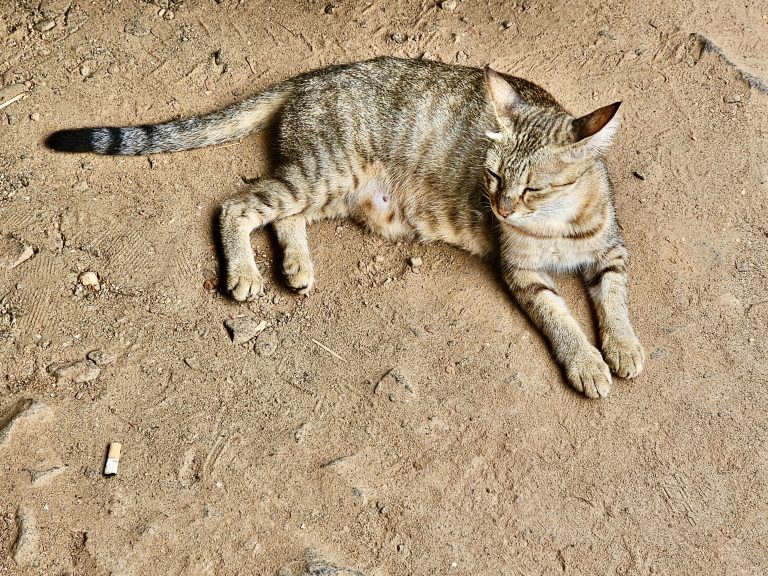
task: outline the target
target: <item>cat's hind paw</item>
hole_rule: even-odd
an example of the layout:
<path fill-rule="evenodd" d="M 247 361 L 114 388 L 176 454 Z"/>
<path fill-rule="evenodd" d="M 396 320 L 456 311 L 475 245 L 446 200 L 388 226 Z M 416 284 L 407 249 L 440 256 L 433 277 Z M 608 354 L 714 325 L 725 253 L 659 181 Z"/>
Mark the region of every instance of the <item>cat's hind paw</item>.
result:
<path fill-rule="evenodd" d="M 602 398 L 607 396 L 610 390 L 612 381 L 609 368 L 599 351 L 590 344 L 583 346 L 565 367 L 566 376 L 570 384 L 577 390 L 590 398 Z"/>
<path fill-rule="evenodd" d="M 312 261 L 308 255 L 302 253 L 292 252 L 288 252 L 284 255 L 283 262 L 283 272 L 286 283 L 291 290 L 300 294 L 306 294 L 311 291 L 314 283 L 314 274 Z"/>
<path fill-rule="evenodd" d="M 609 336 L 603 338 L 602 347 L 604 358 L 613 373 L 622 378 L 630 379 L 635 377 L 640 374 L 643 368 L 645 356 L 643 348 L 638 338 L 634 336 L 622 339 Z"/>
<path fill-rule="evenodd" d="M 240 301 L 251 301 L 264 294 L 264 282 L 262 277 L 258 270 L 252 265 L 248 263 L 244 263 L 231 266 L 227 274 L 227 289 L 235 300 Z"/>

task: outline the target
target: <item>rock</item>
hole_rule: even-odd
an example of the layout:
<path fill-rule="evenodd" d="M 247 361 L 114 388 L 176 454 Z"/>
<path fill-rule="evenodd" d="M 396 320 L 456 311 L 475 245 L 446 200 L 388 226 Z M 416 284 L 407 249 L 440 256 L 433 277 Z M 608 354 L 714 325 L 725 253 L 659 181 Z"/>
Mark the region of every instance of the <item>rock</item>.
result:
<path fill-rule="evenodd" d="M 726 103 L 738 103 L 742 101 L 742 99 L 741 95 L 737 94 L 733 94 L 731 95 L 727 95 L 723 97 L 723 101 Z"/>
<path fill-rule="evenodd" d="M 37 528 L 35 520 L 31 513 L 24 507 L 20 506 L 17 510 L 15 519 L 17 528 L 17 537 L 12 549 L 12 556 L 17 565 L 21 567 L 25 567 L 33 564 L 37 556 L 36 546 L 38 538 Z"/>
<path fill-rule="evenodd" d="M 224 323 L 232 338 L 233 344 L 238 345 L 248 342 L 260 334 L 269 324 L 265 321 L 258 322 L 249 316 L 239 316 L 226 320 Z"/>
<path fill-rule="evenodd" d="M 107 352 L 100 350 L 93 350 L 87 354 L 87 359 L 91 361 L 98 366 L 102 366 L 107 365 L 111 363 L 115 360 L 115 356 Z"/>
<path fill-rule="evenodd" d="M 200 364 L 198 360 L 194 357 L 189 357 L 184 359 L 185 363 L 189 366 L 188 367 L 194 370 L 200 370 Z"/>
<path fill-rule="evenodd" d="M 173 11 L 169 10 L 167 10 L 163 16 L 164 19 L 167 20 L 173 20 L 175 17 L 175 15 Z"/>
<path fill-rule="evenodd" d="M 25 245 L 21 253 L 16 260 L 10 267 L 10 269 L 14 269 L 27 260 L 31 258 L 34 254 L 34 249 L 30 246 Z"/>
<path fill-rule="evenodd" d="M 391 40 L 396 44 L 403 44 L 408 39 L 407 35 L 400 32 L 396 32 L 391 35 Z"/>
<path fill-rule="evenodd" d="M 411 266 L 412 267 L 418 267 L 422 265 L 422 258 L 417 256 L 415 256 L 410 258 L 409 262 Z"/>
<path fill-rule="evenodd" d="M 30 114 L 30 120 L 34 121 L 35 122 L 39 121 L 41 117 L 39 113 L 35 112 L 35 113 Z"/>
<path fill-rule="evenodd" d="M 308 549 L 302 562 L 292 562 L 281 568 L 278 572 L 278 576 L 365 576 L 364 573 L 352 568 L 339 567 L 331 560 L 326 557 L 316 550 L 312 549 Z M 295 566 L 299 564 L 298 568 Z"/>
<path fill-rule="evenodd" d="M 80 67 L 79 72 L 82 77 L 86 77 L 90 75 L 91 71 L 89 67 L 84 64 Z"/>
<path fill-rule="evenodd" d="M 737 271 L 742 272 L 748 272 L 750 269 L 750 262 L 745 260 L 737 260 L 735 264 Z"/>
<path fill-rule="evenodd" d="M 637 178 L 642 181 L 644 181 L 646 178 L 645 174 L 641 171 L 636 171 L 633 171 L 633 175 Z"/>
<path fill-rule="evenodd" d="M 43 420 L 51 418 L 53 413 L 49 407 L 43 403 L 32 399 L 21 399 L 0 415 L 0 449 L 10 440 L 15 430 L 19 425 L 38 420 Z"/>
<path fill-rule="evenodd" d="M 376 385 L 374 389 L 374 394 L 387 397 L 392 402 L 409 403 L 416 399 L 416 392 L 413 386 L 407 377 L 400 372 L 398 368 L 393 368 L 382 377 Z"/>
<path fill-rule="evenodd" d="M 650 354 L 650 358 L 654 360 L 661 358 L 664 354 L 665 351 L 664 348 L 657 348 Z"/>
<path fill-rule="evenodd" d="M 254 346 L 254 349 L 257 354 L 262 357 L 270 357 L 277 351 L 278 345 L 278 339 L 274 333 L 266 333 L 259 336 Z"/>
<path fill-rule="evenodd" d="M 95 380 L 100 374 L 100 368 L 93 362 L 89 360 L 80 360 L 64 363 L 54 364 L 48 365 L 48 372 L 57 379 L 62 379 L 77 383 L 89 382 Z"/>
<path fill-rule="evenodd" d="M 79 281 L 82 286 L 88 289 L 96 291 L 100 290 L 100 285 L 98 275 L 94 272 L 89 271 L 82 273 L 79 277 Z"/>
<path fill-rule="evenodd" d="M 57 465 L 49 468 L 38 470 L 34 470 L 28 469 L 27 471 L 30 475 L 32 486 L 44 486 L 50 483 L 55 478 L 67 470 L 67 465 Z"/>
<path fill-rule="evenodd" d="M 326 5 L 324 9 L 324 13 L 330 15 L 335 13 L 336 9 L 337 8 L 335 4 L 331 3 L 330 3 Z"/>
<path fill-rule="evenodd" d="M 131 20 L 124 25 L 124 31 L 129 34 L 137 37 L 141 37 L 149 35 L 150 31 L 144 24 L 137 20 Z"/>
<path fill-rule="evenodd" d="M 34 24 L 33 28 L 37 31 L 42 33 L 53 29 L 56 25 L 55 21 L 51 19 L 45 19 Z"/>
<path fill-rule="evenodd" d="M 452 11 L 455 10 L 458 4 L 456 0 L 445 0 L 441 2 L 440 1 L 439 6 L 440 8 L 448 11 Z"/>

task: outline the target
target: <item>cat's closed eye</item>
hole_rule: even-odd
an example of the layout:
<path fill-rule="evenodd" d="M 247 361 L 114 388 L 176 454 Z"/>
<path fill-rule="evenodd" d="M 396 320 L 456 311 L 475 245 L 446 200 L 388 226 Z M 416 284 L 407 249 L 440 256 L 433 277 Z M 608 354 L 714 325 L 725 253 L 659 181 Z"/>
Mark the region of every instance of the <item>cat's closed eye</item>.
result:
<path fill-rule="evenodd" d="M 490 183 L 494 183 L 498 189 L 502 189 L 504 186 L 504 181 L 503 176 L 486 167 L 485 169 L 486 177 L 489 179 Z"/>

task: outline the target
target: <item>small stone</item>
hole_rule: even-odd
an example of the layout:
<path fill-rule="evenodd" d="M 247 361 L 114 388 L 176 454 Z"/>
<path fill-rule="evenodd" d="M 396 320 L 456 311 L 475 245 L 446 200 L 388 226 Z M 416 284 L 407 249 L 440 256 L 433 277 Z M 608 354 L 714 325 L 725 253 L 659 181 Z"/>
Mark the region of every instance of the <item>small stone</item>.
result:
<path fill-rule="evenodd" d="M 97 291 L 100 290 L 100 285 L 98 275 L 94 272 L 88 271 L 81 274 L 79 278 L 80 284 L 85 288 Z"/>
<path fill-rule="evenodd" d="M 184 360 L 188 367 L 194 370 L 200 370 L 200 364 L 198 360 L 194 357 L 189 357 L 184 359 Z"/>
<path fill-rule="evenodd" d="M 469 54 L 464 50 L 460 50 L 462 51 L 457 52 L 455 59 L 456 59 L 456 62 L 466 62 L 469 58 Z"/>
<path fill-rule="evenodd" d="M 90 75 L 91 71 L 90 69 L 87 65 L 83 64 L 80 68 L 79 71 L 82 77 L 86 77 Z"/>
<path fill-rule="evenodd" d="M 158 17 L 163 17 L 166 12 L 166 9 L 164 8 L 160 8 L 157 13 Z"/>
<path fill-rule="evenodd" d="M 31 482 L 33 486 L 42 486 L 46 485 L 56 477 L 67 470 L 67 465 L 57 465 L 50 468 L 38 470 L 27 470 L 30 475 Z"/>
<path fill-rule="evenodd" d="M 79 181 L 74 187 L 75 191 L 82 192 L 89 189 L 89 185 L 87 181 Z"/>
<path fill-rule="evenodd" d="M 230 334 L 234 345 L 238 345 L 243 344 L 251 340 L 261 333 L 269 324 L 265 321 L 257 322 L 252 318 L 248 316 L 240 316 L 226 320 L 224 323 Z"/>
<path fill-rule="evenodd" d="M 85 393 L 83 390 L 79 391 L 75 394 L 75 398 L 76 400 L 80 400 L 84 397 Z"/>
<path fill-rule="evenodd" d="M 278 340 L 275 334 L 271 333 L 266 333 L 259 336 L 254 346 L 254 349 L 257 354 L 262 357 L 270 357 L 277 351 L 278 345 Z"/>
<path fill-rule="evenodd" d="M 41 117 L 39 113 L 36 112 L 29 115 L 31 120 L 36 122 L 40 120 L 40 116 Z"/>
<path fill-rule="evenodd" d="M 77 383 L 89 382 L 96 379 L 100 374 L 100 368 L 94 363 L 88 360 L 80 360 L 64 363 L 52 364 L 48 366 L 48 372 L 58 380 L 62 379 Z"/>
<path fill-rule="evenodd" d="M 331 15 L 335 13 L 337 6 L 332 3 L 328 3 L 324 8 L 324 13 L 328 15 Z"/>
<path fill-rule="evenodd" d="M 375 262 L 379 263 L 384 262 L 385 258 L 381 255 L 377 255 L 376 257 L 375 255 Z"/>
<path fill-rule="evenodd" d="M 55 21 L 51 19 L 46 19 L 36 23 L 33 27 L 35 30 L 42 33 L 53 29 L 56 25 Z"/>
<path fill-rule="evenodd" d="M 16 427 L 30 421 L 50 419 L 54 414 L 49 407 L 43 403 L 29 398 L 18 401 L 9 408 L 0 414 L 0 448 L 2 448 L 12 437 Z"/>
<path fill-rule="evenodd" d="M 107 365 L 111 363 L 115 360 L 115 356 L 109 353 L 102 350 L 93 350 L 87 354 L 87 359 L 91 361 L 98 366 L 102 366 Z"/>
<path fill-rule="evenodd" d="M 723 97 L 723 101 L 726 103 L 738 103 L 742 101 L 742 99 L 741 95 L 737 94 L 733 94 L 731 95 L 727 95 Z"/>
<path fill-rule="evenodd" d="M 633 171 L 633 175 L 637 178 L 642 181 L 644 181 L 646 178 L 645 174 L 641 171 L 636 171 Z"/>
<path fill-rule="evenodd" d="M 12 556 L 17 565 L 21 567 L 27 567 L 34 563 L 40 552 L 37 545 L 38 541 L 38 532 L 35 519 L 29 511 L 25 508 L 19 507 L 16 512 L 15 520 L 17 528 L 17 537 L 12 549 Z"/>
<path fill-rule="evenodd" d="M 150 34 L 150 30 L 143 24 L 137 20 L 131 20 L 124 25 L 124 31 L 129 34 L 137 37 L 141 37 L 146 36 Z"/>
<path fill-rule="evenodd" d="M 439 6 L 440 8 L 448 11 L 452 11 L 455 10 L 458 4 L 456 0 L 445 0 L 441 2 L 440 1 Z"/>
<path fill-rule="evenodd" d="M 742 272 L 747 272 L 750 270 L 750 266 L 751 266 L 749 261 L 741 260 L 737 260 L 735 264 L 737 271 Z"/>
<path fill-rule="evenodd" d="M 400 32 L 396 32 L 391 35 L 391 40 L 396 44 L 403 44 L 408 39 L 407 35 Z"/>
<path fill-rule="evenodd" d="M 410 258 L 410 265 L 413 267 L 418 267 L 422 265 L 422 258 L 417 256 L 415 256 Z"/>
<path fill-rule="evenodd" d="M 173 11 L 169 10 L 167 10 L 163 16 L 164 19 L 167 20 L 173 20 L 175 17 L 175 15 Z"/>
<path fill-rule="evenodd" d="M 650 358 L 654 360 L 661 358 L 664 354 L 665 350 L 662 348 L 657 348 L 650 354 Z"/>

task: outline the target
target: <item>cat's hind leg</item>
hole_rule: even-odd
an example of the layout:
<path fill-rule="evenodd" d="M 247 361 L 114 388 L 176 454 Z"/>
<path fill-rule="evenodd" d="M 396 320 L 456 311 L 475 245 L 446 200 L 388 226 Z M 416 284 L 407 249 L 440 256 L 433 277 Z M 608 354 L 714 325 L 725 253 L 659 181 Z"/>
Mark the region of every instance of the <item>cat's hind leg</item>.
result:
<path fill-rule="evenodd" d="M 292 216 L 302 211 L 306 206 L 306 198 L 302 198 L 295 185 L 285 180 L 269 178 L 254 183 L 250 192 L 238 198 L 231 199 L 224 202 L 220 217 L 220 231 L 223 251 L 226 262 L 226 287 L 235 300 L 241 301 L 254 299 L 264 293 L 264 281 L 256 266 L 254 255 L 250 242 L 250 235 L 253 230 L 262 227 L 280 217 Z"/>
<path fill-rule="evenodd" d="M 302 214 L 276 220 L 272 223 L 282 252 L 283 260 L 282 269 L 285 281 L 289 288 L 300 294 L 305 294 L 311 291 L 314 283 L 314 271 L 309 248 L 306 229 L 306 219 Z"/>

